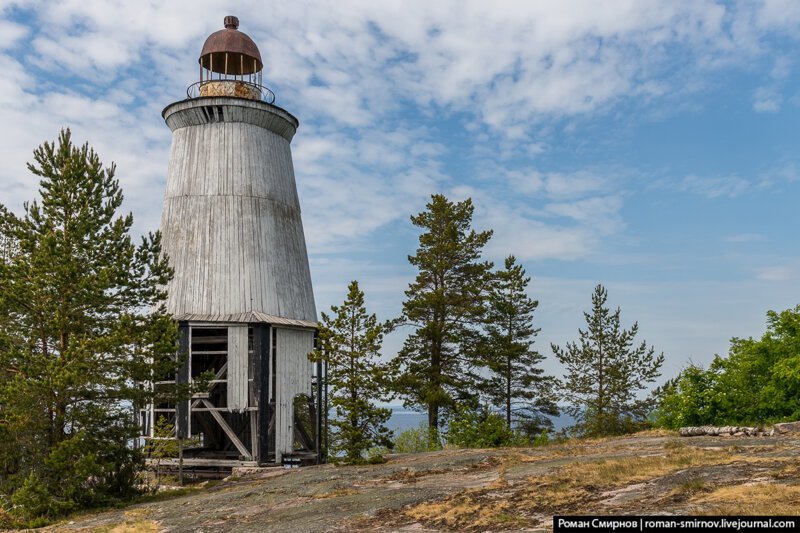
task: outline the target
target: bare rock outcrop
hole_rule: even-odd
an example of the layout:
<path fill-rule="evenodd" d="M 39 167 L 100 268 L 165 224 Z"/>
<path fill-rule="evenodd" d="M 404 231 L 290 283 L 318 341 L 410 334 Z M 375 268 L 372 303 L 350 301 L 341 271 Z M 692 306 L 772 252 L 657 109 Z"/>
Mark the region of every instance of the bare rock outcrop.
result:
<path fill-rule="evenodd" d="M 690 427 L 683 427 L 679 429 L 679 435 L 683 437 L 702 436 L 764 436 L 768 433 L 758 427 L 722 426 L 692 426 Z M 797 425 L 795 431 L 800 432 L 800 422 L 792 423 Z M 787 428 L 786 432 L 793 431 Z"/>
<path fill-rule="evenodd" d="M 773 426 L 775 433 L 779 434 L 796 433 L 800 433 L 800 421 L 794 421 L 796 422 L 778 423 Z"/>

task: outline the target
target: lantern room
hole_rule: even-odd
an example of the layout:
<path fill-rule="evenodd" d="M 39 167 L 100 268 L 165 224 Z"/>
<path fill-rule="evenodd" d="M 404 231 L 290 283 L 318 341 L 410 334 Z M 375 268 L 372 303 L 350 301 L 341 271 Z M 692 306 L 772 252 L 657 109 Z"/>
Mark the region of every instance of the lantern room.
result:
<path fill-rule="evenodd" d="M 187 94 L 188 98 L 219 96 L 245 98 L 273 103 L 275 99 L 274 92 L 262 85 L 263 64 L 260 52 L 253 40 L 246 34 L 238 30 L 239 20 L 234 16 L 225 16 L 224 21 L 224 29 L 215 32 L 206 39 L 199 58 L 200 80 L 188 87 Z"/>

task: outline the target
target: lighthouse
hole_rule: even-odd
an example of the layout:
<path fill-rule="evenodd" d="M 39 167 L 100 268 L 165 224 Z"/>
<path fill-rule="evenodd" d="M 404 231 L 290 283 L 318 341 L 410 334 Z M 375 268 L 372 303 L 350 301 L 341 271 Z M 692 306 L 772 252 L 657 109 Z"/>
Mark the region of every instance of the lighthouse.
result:
<path fill-rule="evenodd" d="M 179 383 L 192 383 L 202 376 L 211 378 L 208 389 L 183 402 L 152 404 L 144 415 L 147 431 L 151 437 L 160 415 L 173 422 L 176 436 L 193 444 L 184 451 L 184 465 L 209 466 L 261 465 L 314 456 L 319 461 L 322 385 L 321 368 L 307 358 L 314 346 L 317 319 L 290 145 L 299 123 L 291 113 L 275 105 L 275 94 L 264 86 L 262 53 L 250 37 L 240 31 L 237 17 L 224 18 L 224 28 L 208 36 L 199 58 L 199 79 L 187 89 L 187 98 L 168 105 L 161 114 L 173 133 L 161 219 L 162 248 L 175 272 L 168 288 L 167 312 L 179 322 L 184 365 L 174 378 Z M 155 388 L 174 383 L 154 383 Z"/>

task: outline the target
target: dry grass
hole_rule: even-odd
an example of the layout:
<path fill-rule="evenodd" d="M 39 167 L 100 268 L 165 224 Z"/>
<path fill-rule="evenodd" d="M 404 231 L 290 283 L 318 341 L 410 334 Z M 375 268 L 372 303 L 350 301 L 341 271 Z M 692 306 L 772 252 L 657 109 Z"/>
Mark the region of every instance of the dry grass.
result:
<path fill-rule="evenodd" d="M 313 495 L 312 499 L 321 499 L 341 497 L 351 495 L 359 494 L 361 491 L 355 488 L 351 487 L 342 487 L 328 492 L 324 492 L 318 493 Z"/>
<path fill-rule="evenodd" d="M 104 533 L 155 533 L 160 531 L 158 524 L 151 520 L 147 519 L 148 511 L 145 509 L 138 508 L 124 511 L 125 522 L 108 527 L 108 529 L 100 530 Z"/>
<path fill-rule="evenodd" d="M 571 488 L 590 487 L 604 487 L 611 488 L 626 484 L 644 481 L 673 472 L 677 470 L 697 465 L 723 464 L 738 459 L 732 455 L 722 450 L 706 450 L 686 447 L 668 450 L 666 454 L 627 457 L 571 464 L 540 480 L 533 479 L 532 482 L 540 481 L 547 485 L 565 485 Z"/>
<path fill-rule="evenodd" d="M 680 485 L 675 489 L 674 493 L 680 495 L 690 495 L 705 491 L 709 489 L 708 485 L 706 483 L 703 479 L 699 478 L 691 478 Z"/>
<path fill-rule="evenodd" d="M 109 530 L 109 533 L 155 533 L 161 530 L 155 522 L 148 520 L 138 522 L 122 524 L 115 526 Z"/>
<path fill-rule="evenodd" d="M 508 527 L 520 524 L 519 518 L 509 511 L 511 506 L 509 501 L 500 499 L 493 501 L 485 501 L 481 498 L 476 498 L 477 493 L 466 493 L 457 497 L 440 502 L 418 504 L 405 512 L 406 516 L 415 520 L 433 525 L 440 528 L 463 530 L 472 529 L 481 529 L 491 526 L 501 525 Z"/>
<path fill-rule="evenodd" d="M 127 521 L 123 523 L 110 526 L 103 528 L 98 528 L 92 530 L 101 533 L 156 533 L 160 531 L 160 529 L 157 523 L 151 520 L 141 520 L 137 521 Z"/>
<path fill-rule="evenodd" d="M 654 437 L 677 437 L 680 435 L 677 431 L 660 428 L 655 429 L 643 430 L 632 435 L 633 438 Z"/>
<path fill-rule="evenodd" d="M 649 480 L 693 466 L 727 464 L 741 459 L 724 450 L 707 450 L 690 447 L 669 448 L 665 453 L 581 462 L 563 466 L 547 475 L 528 479 L 524 485 L 508 486 L 505 477 L 505 465 L 500 468 L 498 479 L 486 488 L 467 492 L 442 501 L 418 504 L 404 511 L 407 517 L 430 525 L 452 529 L 479 529 L 493 526 L 504 527 L 528 525 L 526 516 L 585 510 L 595 502 L 603 491 Z M 685 494 L 693 494 L 705 488 L 700 480 L 681 488 Z M 530 462 L 534 458 L 522 457 L 522 462 Z M 520 457 L 512 457 L 510 461 L 520 461 Z"/>
<path fill-rule="evenodd" d="M 507 528 L 520 524 L 519 520 L 511 511 L 511 503 L 501 495 L 509 486 L 505 476 L 509 466 L 520 462 L 520 454 L 511 454 L 498 463 L 498 477 L 483 489 L 469 490 L 455 497 L 441 501 L 421 503 L 406 510 L 405 515 L 414 520 L 434 525 L 440 528 L 463 530 L 470 529 L 481 529 L 494 525 L 502 525 Z"/>
<path fill-rule="evenodd" d="M 789 485 L 767 482 L 760 483 L 723 487 L 695 499 L 692 501 L 709 505 L 703 514 L 718 515 L 800 515 L 800 485 Z"/>

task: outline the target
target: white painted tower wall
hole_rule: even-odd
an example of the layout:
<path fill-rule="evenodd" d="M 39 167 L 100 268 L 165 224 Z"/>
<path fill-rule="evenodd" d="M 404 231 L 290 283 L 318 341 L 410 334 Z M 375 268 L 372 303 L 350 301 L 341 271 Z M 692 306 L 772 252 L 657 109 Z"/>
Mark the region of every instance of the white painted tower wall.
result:
<path fill-rule="evenodd" d="M 220 97 L 200 98 L 173 103 L 162 113 L 173 134 L 161 223 L 163 249 L 176 273 L 168 288 L 167 311 L 177 319 L 190 323 L 269 323 L 276 338 L 275 437 L 276 460 L 293 449 L 293 395 L 311 392 L 311 365 L 306 356 L 313 347 L 316 313 L 290 148 L 298 124 L 296 119 L 281 108 L 259 101 Z M 241 328 L 229 327 L 228 410 L 239 411 L 258 406 L 248 405 L 247 340 L 241 337 Z"/>

